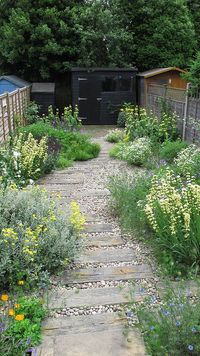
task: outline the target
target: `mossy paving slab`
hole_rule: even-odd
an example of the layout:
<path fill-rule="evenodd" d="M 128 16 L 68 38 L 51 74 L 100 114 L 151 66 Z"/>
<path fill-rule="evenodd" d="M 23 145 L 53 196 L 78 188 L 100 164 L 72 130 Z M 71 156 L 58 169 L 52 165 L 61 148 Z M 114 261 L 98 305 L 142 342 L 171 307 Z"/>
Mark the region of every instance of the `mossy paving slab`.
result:
<path fill-rule="evenodd" d="M 48 307 L 51 309 L 57 309 L 77 307 L 91 307 L 97 305 L 110 305 L 117 304 L 126 303 L 130 302 L 130 291 L 128 287 L 121 289 L 118 287 L 90 288 L 92 289 L 68 289 L 58 287 L 53 290 L 49 292 L 48 301 Z M 145 296 L 145 293 L 141 293 L 139 287 L 135 285 L 134 292 L 132 298 L 136 303 L 143 300 Z"/>
<path fill-rule="evenodd" d="M 44 325 L 44 335 L 43 342 L 38 351 L 38 356 L 118 356 L 144 356 L 146 355 L 143 341 L 137 329 L 131 329 L 128 337 L 124 337 L 123 332 L 125 323 L 125 319 L 119 317 L 116 312 L 111 315 L 106 314 L 83 317 L 75 317 L 52 319 L 48 319 Z M 49 353 L 51 349 L 53 353 Z"/>
<path fill-rule="evenodd" d="M 150 265 L 144 264 L 142 265 L 130 266 L 110 267 L 90 268 L 80 269 L 73 271 L 65 271 L 61 277 L 62 283 L 67 285 L 71 285 L 75 283 L 84 283 L 102 281 L 102 280 L 109 281 L 116 281 L 121 280 L 125 281 L 133 279 L 144 279 L 151 278 L 153 275 Z"/>
<path fill-rule="evenodd" d="M 83 263 L 99 263 L 120 262 L 132 262 L 136 257 L 134 252 L 133 249 L 127 247 L 122 249 L 118 248 L 109 248 L 109 247 L 105 249 L 98 249 L 100 248 L 89 250 L 85 250 L 84 254 L 79 257 L 75 260 L 75 264 L 76 262 Z"/>

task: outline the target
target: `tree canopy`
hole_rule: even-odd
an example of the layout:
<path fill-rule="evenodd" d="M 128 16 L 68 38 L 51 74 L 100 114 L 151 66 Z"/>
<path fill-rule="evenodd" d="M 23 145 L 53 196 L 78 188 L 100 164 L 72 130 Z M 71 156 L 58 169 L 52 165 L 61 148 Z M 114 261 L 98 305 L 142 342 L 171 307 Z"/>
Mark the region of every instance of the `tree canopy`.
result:
<path fill-rule="evenodd" d="M 198 0 L 168 0 L 166 5 L 166 0 L 78 0 L 0 0 L 0 67 L 2 73 L 17 73 L 30 80 L 36 80 L 53 78 L 58 73 L 63 74 L 74 66 L 94 66 L 98 67 L 136 66 L 141 70 L 155 67 L 174 66 L 187 67 L 195 52 L 196 42 L 200 43 L 199 9 L 197 15 Z"/>

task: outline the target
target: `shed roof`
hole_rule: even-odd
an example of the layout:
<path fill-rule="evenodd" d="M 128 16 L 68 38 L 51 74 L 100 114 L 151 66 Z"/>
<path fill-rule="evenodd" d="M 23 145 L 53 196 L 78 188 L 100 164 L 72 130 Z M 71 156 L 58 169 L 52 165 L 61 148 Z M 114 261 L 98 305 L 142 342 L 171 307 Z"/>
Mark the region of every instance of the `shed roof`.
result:
<path fill-rule="evenodd" d="M 32 90 L 31 90 L 32 92 L 49 93 L 54 93 L 55 89 L 55 83 L 49 83 L 37 82 L 32 84 Z"/>
<path fill-rule="evenodd" d="M 181 73 L 183 73 L 187 72 L 179 68 L 175 67 L 167 67 L 165 68 L 159 68 L 153 69 L 146 71 L 138 73 L 138 76 L 146 78 L 154 76 L 170 71 L 177 71 Z"/>
<path fill-rule="evenodd" d="M 31 84 L 23 79 L 18 77 L 19 76 L 11 75 L 2 75 L 1 77 L 0 75 L 0 80 L 4 80 L 3 79 L 7 80 L 12 83 L 22 88 L 23 87 L 28 86 L 32 85 Z"/>
<path fill-rule="evenodd" d="M 135 67 L 123 68 L 102 67 L 74 67 L 70 70 L 73 72 L 128 72 L 132 71 L 136 72 L 139 70 Z"/>

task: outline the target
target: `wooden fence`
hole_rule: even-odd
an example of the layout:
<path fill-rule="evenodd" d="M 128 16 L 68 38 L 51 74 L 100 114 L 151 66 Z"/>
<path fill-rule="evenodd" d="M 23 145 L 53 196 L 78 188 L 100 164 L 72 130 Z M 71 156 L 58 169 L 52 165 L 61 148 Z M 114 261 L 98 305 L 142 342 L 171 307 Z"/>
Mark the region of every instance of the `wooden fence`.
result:
<path fill-rule="evenodd" d="M 152 84 L 148 86 L 147 93 L 147 109 L 150 109 L 153 113 L 159 117 L 162 109 L 162 105 L 167 104 L 171 111 L 175 112 L 177 116 L 177 123 L 179 131 L 183 138 L 190 142 L 196 141 L 200 142 L 200 97 L 195 97 L 188 95 L 187 90 L 181 89 L 172 88 L 164 86 L 156 85 Z"/>
<path fill-rule="evenodd" d="M 20 125 L 24 125 L 25 123 L 24 113 L 28 102 L 30 101 L 30 87 L 26 87 L 14 91 L 10 93 L 6 93 L 2 95 L 0 95 L 0 143 L 2 143 L 6 140 L 10 133 L 12 133 L 16 126 L 20 124 Z"/>

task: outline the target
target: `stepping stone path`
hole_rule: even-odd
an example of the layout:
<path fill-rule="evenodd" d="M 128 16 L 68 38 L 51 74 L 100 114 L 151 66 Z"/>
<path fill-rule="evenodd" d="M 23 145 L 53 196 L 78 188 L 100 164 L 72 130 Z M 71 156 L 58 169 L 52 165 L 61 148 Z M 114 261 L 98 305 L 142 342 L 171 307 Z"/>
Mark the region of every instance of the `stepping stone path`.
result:
<path fill-rule="evenodd" d="M 119 162 L 110 158 L 108 152 L 112 145 L 106 142 L 102 136 L 95 141 L 101 143 L 101 152 L 98 158 L 85 162 L 76 162 L 73 167 L 61 171 L 57 171 L 40 180 L 40 184 L 52 194 L 59 193 L 61 197 L 60 203 L 63 209 L 69 211 L 69 202 L 75 200 L 80 204 L 81 210 L 85 215 L 87 220 L 84 233 L 83 242 L 84 247 L 81 254 L 74 262 L 72 268 L 65 271 L 54 284 L 48 295 L 48 304 L 51 316 L 43 324 L 43 341 L 38 350 L 38 355 L 43 356 L 138 356 L 146 355 L 143 340 L 138 330 L 132 328 L 127 338 L 123 333 L 125 326 L 129 323 L 133 323 L 135 318 L 130 312 L 129 308 L 131 283 L 135 282 L 132 297 L 136 303 L 142 301 L 146 295 L 156 293 L 155 284 L 156 280 L 149 262 L 149 252 L 136 240 L 128 240 L 124 238 L 117 222 L 110 214 L 108 208 L 109 192 L 106 186 L 108 177 L 113 174 L 124 171 L 132 171 L 124 162 Z"/>

